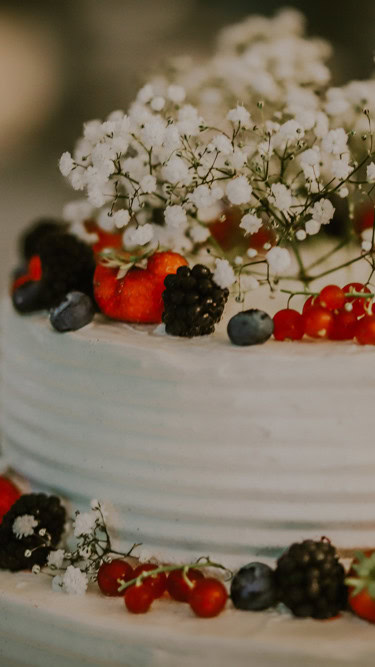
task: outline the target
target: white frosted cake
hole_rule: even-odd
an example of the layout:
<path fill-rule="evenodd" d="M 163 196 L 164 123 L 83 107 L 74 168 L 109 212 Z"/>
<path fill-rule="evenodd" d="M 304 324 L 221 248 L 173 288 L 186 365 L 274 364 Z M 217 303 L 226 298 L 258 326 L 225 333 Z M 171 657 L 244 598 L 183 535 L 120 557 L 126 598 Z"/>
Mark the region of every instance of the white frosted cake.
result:
<path fill-rule="evenodd" d="M 370 202 L 375 182 L 374 120 L 375 88 L 374 79 L 330 87 L 329 44 L 304 35 L 304 18 L 293 10 L 283 10 L 273 18 L 252 17 L 221 32 L 214 55 L 197 64 L 183 58 L 158 73 L 141 88 L 127 111 L 116 110 L 103 119 L 86 122 L 75 148 L 62 154 L 59 169 L 82 198 L 66 204 L 60 220 L 40 219 L 24 233 L 10 291 L 14 308 L 4 302 L 1 363 L 3 451 L 10 473 L 24 476 L 32 491 L 20 496 L 11 479 L 0 477 L 5 509 L 0 521 L 0 643 L 0 655 L 9 666 L 64 667 L 81 664 L 138 667 L 228 667 L 372 666 L 375 642 L 371 627 L 348 612 L 375 624 L 375 449 L 373 445 L 373 366 L 375 339 L 375 221 Z M 59 495 L 73 511 L 70 538 L 64 540 L 65 510 L 58 498 L 33 491 Z M 338 622 L 322 625 L 316 621 L 337 618 Z M 152 611 L 144 620 L 133 615 Z M 105 507 L 113 507 L 107 523 Z"/>
<path fill-rule="evenodd" d="M 27 477 L 38 488 L 48 488 L 72 500 L 74 506 L 88 505 L 92 496 L 111 502 L 121 517 L 121 536 L 128 542 L 140 542 L 165 559 L 209 554 L 237 566 L 252 557 L 276 556 L 293 541 L 327 535 L 342 548 L 366 547 L 373 543 L 375 495 L 371 487 L 375 471 L 375 452 L 372 441 L 372 362 L 375 350 L 350 343 L 317 342 L 289 343 L 272 342 L 244 350 L 230 345 L 223 334 L 187 341 L 155 334 L 152 328 L 141 330 L 99 319 L 82 330 L 62 336 L 54 332 L 43 314 L 21 318 L 8 307 L 5 313 L 3 339 L 3 425 L 5 454 L 13 468 Z"/>

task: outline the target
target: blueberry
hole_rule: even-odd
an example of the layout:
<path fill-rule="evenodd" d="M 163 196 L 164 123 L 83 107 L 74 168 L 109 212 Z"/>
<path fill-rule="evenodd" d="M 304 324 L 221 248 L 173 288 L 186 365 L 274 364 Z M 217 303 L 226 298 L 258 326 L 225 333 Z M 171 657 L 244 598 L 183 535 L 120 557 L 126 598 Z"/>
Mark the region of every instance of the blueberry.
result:
<path fill-rule="evenodd" d="M 274 605 L 277 601 L 277 589 L 274 572 L 268 565 L 258 562 L 254 562 L 243 567 L 237 572 L 232 581 L 231 586 L 231 598 L 235 607 L 239 609 L 251 611 L 258 611 L 266 609 Z"/>
<path fill-rule="evenodd" d="M 79 329 L 90 323 L 94 317 L 95 309 L 92 299 L 87 295 L 78 291 L 73 291 L 68 293 L 61 303 L 50 311 L 50 321 L 53 327 L 59 332 L 72 331 Z"/>
<path fill-rule="evenodd" d="M 273 321 L 268 314 L 263 311 L 256 309 L 251 309 L 239 313 L 231 318 L 228 324 L 227 330 L 229 338 L 233 344 L 242 346 L 259 344 L 267 341 L 273 333 L 274 327 Z"/>
<path fill-rule="evenodd" d="M 45 297 L 41 281 L 28 281 L 16 289 L 14 291 L 12 295 L 12 302 L 15 309 L 21 314 L 30 313 L 45 308 Z"/>

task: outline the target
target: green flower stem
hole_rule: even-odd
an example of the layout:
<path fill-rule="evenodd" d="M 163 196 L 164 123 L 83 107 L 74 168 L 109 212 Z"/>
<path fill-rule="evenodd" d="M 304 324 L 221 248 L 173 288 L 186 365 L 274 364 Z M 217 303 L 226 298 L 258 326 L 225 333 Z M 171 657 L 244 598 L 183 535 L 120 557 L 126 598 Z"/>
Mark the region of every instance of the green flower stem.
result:
<path fill-rule="evenodd" d="M 154 577 L 162 573 L 168 573 L 174 571 L 182 571 L 186 578 L 189 569 L 209 568 L 208 567 L 216 568 L 229 572 L 229 570 L 221 564 L 213 562 L 208 558 L 205 558 L 204 560 L 182 565 L 171 565 L 161 566 L 151 570 L 143 572 L 137 577 L 127 582 L 121 579 L 118 579 L 119 587 L 117 592 L 122 592 L 131 586 L 135 585 L 138 586 L 148 577 Z"/>
<path fill-rule="evenodd" d="M 311 282 L 315 280 L 319 279 L 329 274 L 346 267 L 351 265 L 356 262 L 361 260 L 368 256 L 372 255 L 372 250 L 369 251 L 365 253 L 364 253 L 359 256 L 340 265 L 335 267 L 335 268 L 327 270 L 317 275 L 308 278 L 308 281 Z"/>
<path fill-rule="evenodd" d="M 344 239 L 332 249 L 328 252 L 320 257 L 306 268 L 307 271 L 311 270 L 311 269 L 327 260 L 328 259 L 337 252 L 348 244 L 349 240 L 348 239 Z"/>
<path fill-rule="evenodd" d="M 301 295 L 309 297 L 310 296 L 317 296 L 321 293 L 308 290 L 300 291 L 294 291 L 283 289 L 281 289 L 280 292 L 287 294 L 291 296 Z M 349 293 L 345 293 L 345 298 L 359 298 L 368 299 L 375 298 L 375 293 L 351 292 Z"/>
<path fill-rule="evenodd" d="M 298 263 L 300 271 L 299 273 L 299 277 L 302 282 L 307 284 L 309 280 L 299 249 L 296 243 L 292 242 L 292 248 Z"/>

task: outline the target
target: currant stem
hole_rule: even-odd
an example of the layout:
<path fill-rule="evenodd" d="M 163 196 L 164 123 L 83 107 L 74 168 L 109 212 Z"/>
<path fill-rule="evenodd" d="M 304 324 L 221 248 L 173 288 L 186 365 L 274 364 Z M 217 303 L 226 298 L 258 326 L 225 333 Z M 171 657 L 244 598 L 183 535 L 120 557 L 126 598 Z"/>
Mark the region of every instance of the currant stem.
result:
<path fill-rule="evenodd" d="M 321 292 L 315 292 L 310 290 L 298 291 L 294 291 L 283 289 L 281 289 L 280 292 L 291 295 L 291 297 L 299 295 L 307 296 L 318 296 Z M 351 292 L 349 293 L 345 293 L 345 298 L 362 298 L 367 300 L 375 297 L 375 293 Z"/>
<path fill-rule="evenodd" d="M 121 579 L 118 579 L 119 587 L 117 592 L 121 592 L 134 585 L 139 586 L 145 578 L 158 576 L 158 574 L 181 570 L 183 572 L 187 573 L 189 569 L 207 568 L 208 567 L 217 568 L 229 572 L 231 571 L 221 564 L 213 562 L 205 558 L 202 562 L 196 561 L 190 564 L 161 566 L 154 569 L 142 572 L 139 576 L 127 582 Z"/>

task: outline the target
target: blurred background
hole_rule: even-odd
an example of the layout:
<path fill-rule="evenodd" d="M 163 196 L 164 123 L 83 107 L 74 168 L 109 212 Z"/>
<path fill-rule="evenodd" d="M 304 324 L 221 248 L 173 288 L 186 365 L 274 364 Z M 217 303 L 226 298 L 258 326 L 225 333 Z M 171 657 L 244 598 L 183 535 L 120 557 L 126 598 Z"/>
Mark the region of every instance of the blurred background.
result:
<path fill-rule="evenodd" d="M 285 2 L 274 0 L 114 0 L 0 0 L 0 289 L 5 290 L 7 272 L 15 257 L 16 238 L 20 230 L 34 218 L 43 215 L 59 215 L 64 201 L 74 198 L 75 193 L 66 185 L 57 168 L 57 162 L 61 153 L 72 148 L 85 120 L 104 116 L 114 109 L 126 107 L 149 70 L 170 56 L 186 53 L 205 54 L 211 50 L 217 28 L 255 12 L 269 15 L 286 4 L 301 10 L 308 16 L 308 34 L 324 36 L 334 43 L 335 53 L 334 70 L 337 84 L 352 78 L 370 77 L 374 69 L 373 54 L 375 47 L 375 0 L 343 0 L 339 3 L 325 0 Z"/>

